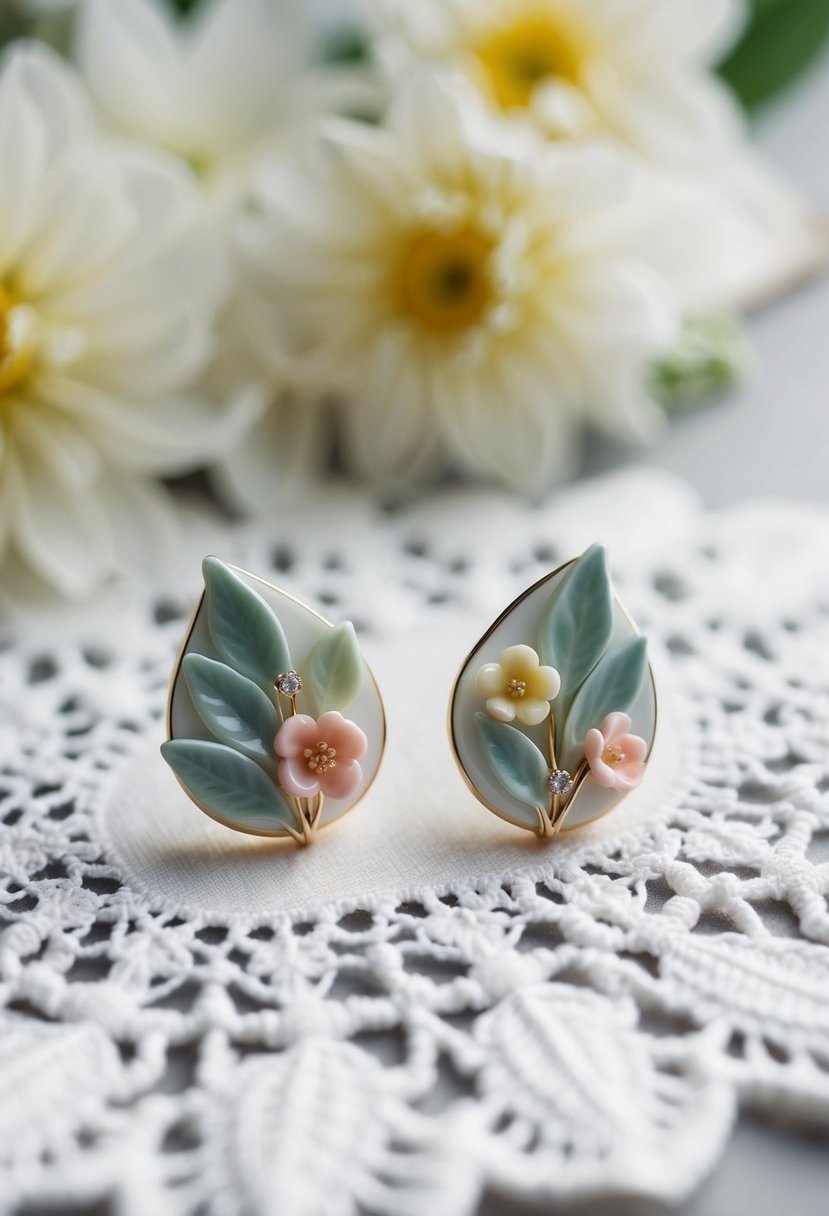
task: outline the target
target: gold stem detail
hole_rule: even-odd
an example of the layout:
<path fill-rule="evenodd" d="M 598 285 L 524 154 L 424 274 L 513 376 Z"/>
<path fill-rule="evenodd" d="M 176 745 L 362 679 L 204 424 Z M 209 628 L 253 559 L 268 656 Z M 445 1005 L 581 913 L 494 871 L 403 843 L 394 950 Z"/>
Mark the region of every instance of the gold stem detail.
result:
<path fill-rule="evenodd" d="M 306 798 L 293 797 L 292 800 L 302 826 L 302 831 L 301 835 L 288 828 L 289 832 L 298 844 L 310 845 L 315 839 L 317 823 L 322 809 L 323 797 L 321 791 L 316 797 L 315 807 L 312 813 L 310 799 Z M 283 695 L 277 687 L 277 706 L 283 725 L 285 721 L 285 716 L 282 704 Z M 288 697 L 291 717 L 296 716 L 298 712 L 296 701 L 296 693 Z"/>
<path fill-rule="evenodd" d="M 582 760 L 574 776 L 572 787 L 564 807 L 553 815 L 553 835 L 558 834 L 561 830 L 565 820 L 571 809 L 590 771 L 589 765 L 586 760 Z M 555 797 L 560 799 L 560 795 Z"/>
<path fill-rule="evenodd" d="M 548 737 L 550 768 L 555 771 L 558 767 L 555 748 L 555 736 L 556 734 L 555 721 L 552 710 L 551 710 L 548 716 Z"/>

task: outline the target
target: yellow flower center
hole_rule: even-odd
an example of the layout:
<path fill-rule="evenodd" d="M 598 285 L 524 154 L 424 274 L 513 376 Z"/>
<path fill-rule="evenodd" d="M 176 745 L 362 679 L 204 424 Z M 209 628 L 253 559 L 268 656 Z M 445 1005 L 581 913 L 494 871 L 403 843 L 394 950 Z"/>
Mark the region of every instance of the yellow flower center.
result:
<path fill-rule="evenodd" d="M 18 385 L 25 379 L 29 372 L 34 358 L 35 348 L 29 311 L 25 306 L 17 305 L 13 299 L 4 288 L 0 285 L 0 396 Z"/>
<path fill-rule="evenodd" d="M 303 755 L 307 762 L 308 768 L 314 773 L 324 773 L 336 766 L 336 749 L 328 746 L 327 742 L 321 741 L 314 746 L 304 749 Z"/>
<path fill-rule="evenodd" d="M 490 303 L 493 295 L 489 263 L 493 243 L 470 226 L 450 233 L 432 231 L 420 234 L 410 243 L 403 260 L 400 285 L 402 307 L 405 314 L 414 318 L 429 330 L 439 334 L 451 334 L 473 326 L 480 322 Z"/>
<path fill-rule="evenodd" d="M 604 749 L 603 758 L 606 763 L 611 765 L 621 763 L 625 758 L 625 753 L 620 750 L 616 745 L 609 745 Z"/>
<path fill-rule="evenodd" d="M 516 678 L 508 680 L 507 690 L 511 698 L 521 698 L 525 695 L 527 687 L 526 681 Z"/>
<path fill-rule="evenodd" d="M 565 28 L 545 14 L 530 15 L 510 26 L 499 29 L 476 49 L 475 54 L 486 76 L 495 99 L 503 110 L 529 107 L 535 88 L 546 81 L 560 79 L 578 85 L 584 56 L 581 41 L 571 28 Z"/>

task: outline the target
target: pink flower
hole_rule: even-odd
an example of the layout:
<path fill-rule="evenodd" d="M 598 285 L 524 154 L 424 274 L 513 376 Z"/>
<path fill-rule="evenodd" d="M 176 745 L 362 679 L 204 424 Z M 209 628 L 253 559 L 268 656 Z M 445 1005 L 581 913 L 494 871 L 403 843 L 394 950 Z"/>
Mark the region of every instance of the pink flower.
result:
<path fill-rule="evenodd" d="M 639 785 L 644 774 L 647 751 L 647 743 L 640 737 L 629 733 L 631 725 L 631 717 L 620 711 L 614 711 L 607 715 L 598 729 L 594 728 L 588 731 L 584 743 L 584 754 L 596 782 L 604 788 L 628 791 Z"/>
<path fill-rule="evenodd" d="M 359 727 L 336 711 L 328 711 L 317 720 L 301 713 L 288 718 L 277 732 L 274 742 L 275 752 L 283 758 L 278 765 L 279 781 L 285 792 L 296 797 L 307 798 L 321 792 L 328 797 L 336 799 L 347 798 L 355 792 L 362 778 L 362 771 L 358 761 L 366 752 L 367 737 Z"/>

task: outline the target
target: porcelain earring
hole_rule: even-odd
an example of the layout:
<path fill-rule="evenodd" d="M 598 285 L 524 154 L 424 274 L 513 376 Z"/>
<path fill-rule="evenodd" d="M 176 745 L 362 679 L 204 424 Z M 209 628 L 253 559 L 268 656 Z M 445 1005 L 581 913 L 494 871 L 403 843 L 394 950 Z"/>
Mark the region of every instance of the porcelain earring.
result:
<path fill-rule="evenodd" d="M 167 712 L 167 739 L 160 750 L 187 795 L 202 812 L 230 829 L 251 835 L 288 838 L 299 844 L 311 844 L 319 829 L 342 817 L 360 801 L 372 783 L 380 765 L 385 741 L 385 715 L 378 687 L 360 653 L 351 623 L 333 625 L 308 607 L 262 579 L 208 556 L 203 564 L 205 590 L 193 616 L 171 678 Z"/>
<path fill-rule="evenodd" d="M 452 746 L 462 774 L 479 801 L 502 819 L 547 839 L 591 821 L 610 811 L 644 779 L 656 729 L 657 699 L 645 641 L 614 594 L 603 547 L 595 544 L 581 556 L 555 570 L 516 599 L 481 638 L 463 664 L 452 693 L 449 720 Z"/>

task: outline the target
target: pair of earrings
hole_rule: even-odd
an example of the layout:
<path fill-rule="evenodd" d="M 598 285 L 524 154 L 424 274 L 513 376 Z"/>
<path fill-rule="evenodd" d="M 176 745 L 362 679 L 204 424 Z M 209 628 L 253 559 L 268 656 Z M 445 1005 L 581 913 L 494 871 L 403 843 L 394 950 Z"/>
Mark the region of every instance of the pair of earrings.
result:
<path fill-rule="evenodd" d="M 318 830 L 349 812 L 369 789 L 381 764 L 386 732 L 382 697 L 349 623 L 334 625 L 266 581 L 209 557 L 203 563 L 205 590 L 193 617 L 171 680 L 163 755 L 191 800 L 208 816 L 236 831 L 311 843 Z M 533 585 L 507 608 L 468 655 L 455 682 L 449 709 L 449 736 L 461 773 L 480 802 L 501 818 L 546 839 L 602 816 L 643 779 L 656 728 L 656 695 L 645 642 L 613 593 L 603 547 L 596 545 Z"/>

